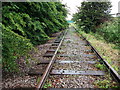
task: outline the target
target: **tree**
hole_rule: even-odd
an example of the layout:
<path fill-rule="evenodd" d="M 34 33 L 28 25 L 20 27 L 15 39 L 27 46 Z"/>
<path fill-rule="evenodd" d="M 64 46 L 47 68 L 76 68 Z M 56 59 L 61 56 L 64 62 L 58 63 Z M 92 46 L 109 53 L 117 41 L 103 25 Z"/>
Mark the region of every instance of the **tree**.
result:
<path fill-rule="evenodd" d="M 82 2 L 81 5 L 81 7 L 78 7 L 78 11 L 77 13 L 73 15 L 73 21 L 75 21 L 78 26 L 79 27 L 86 32 L 88 32 L 93 31 L 91 32 L 96 32 L 96 28 L 101 24 L 108 20 L 109 20 L 110 14 L 109 16 L 111 5 L 111 3 L 109 2 Z"/>

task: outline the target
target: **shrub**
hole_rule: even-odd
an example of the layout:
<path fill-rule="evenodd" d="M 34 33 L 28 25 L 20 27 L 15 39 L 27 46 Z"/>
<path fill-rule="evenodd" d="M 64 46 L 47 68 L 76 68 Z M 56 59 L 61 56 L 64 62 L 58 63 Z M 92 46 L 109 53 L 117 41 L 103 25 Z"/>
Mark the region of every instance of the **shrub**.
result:
<path fill-rule="evenodd" d="M 102 25 L 101 26 L 98 30 L 97 28 L 97 34 L 102 35 L 100 36 L 104 37 L 104 39 L 108 42 L 114 43 L 115 44 L 119 46 L 120 40 L 119 36 L 120 36 L 119 29 L 118 25 L 119 27 L 118 21 L 119 23 L 119 19 L 117 18 L 113 18 L 112 21 L 107 22 Z"/>
<path fill-rule="evenodd" d="M 3 29 L 2 38 L 3 39 L 2 42 L 3 46 L 2 51 L 3 61 L 2 59 L 3 65 L 3 69 L 7 71 L 18 71 L 17 65 L 16 63 L 16 59 L 17 59 L 21 56 L 22 56 L 26 55 L 29 50 L 33 47 L 29 40 L 17 34 L 10 30 L 6 27 L 3 25 Z"/>
<path fill-rule="evenodd" d="M 67 12 L 65 8 L 66 7 L 62 7 L 62 4 L 57 2 L 23 2 L 25 3 L 17 2 L 5 2 L 3 3 L 2 4 L 2 14 L 3 34 L 2 32 L 3 40 L 3 68 L 7 71 L 17 71 L 18 67 L 17 69 L 16 59 L 17 59 L 22 56 L 25 56 L 29 50 L 34 46 L 31 45 L 38 45 L 42 43 L 45 43 L 46 40 L 48 40 L 50 35 L 61 30 L 62 29 L 66 28 L 68 25 L 66 20 L 65 19 L 66 15 L 67 17 Z"/>

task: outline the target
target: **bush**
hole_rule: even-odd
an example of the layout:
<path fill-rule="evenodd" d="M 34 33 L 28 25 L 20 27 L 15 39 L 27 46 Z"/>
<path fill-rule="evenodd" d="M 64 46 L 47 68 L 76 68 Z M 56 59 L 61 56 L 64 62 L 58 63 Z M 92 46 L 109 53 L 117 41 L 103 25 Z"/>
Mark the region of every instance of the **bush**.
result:
<path fill-rule="evenodd" d="M 25 32 L 27 35 L 26 37 L 29 39 L 30 39 L 31 43 L 35 45 L 37 45 L 43 43 L 50 38 L 49 37 L 43 30 L 44 30 L 44 29 L 40 22 L 39 21 L 35 21 L 33 22 L 29 22 Z M 29 27 L 29 28 L 28 29 L 28 27 Z"/>
<path fill-rule="evenodd" d="M 83 29 L 86 33 L 93 32 L 95 33 L 96 31 L 96 27 L 97 27 L 101 24 L 108 20 L 110 16 L 108 9 L 112 8 L 111 7 L 111 3 L 109 2 L 85 2 L 85 1 L 81 3 L 81 7 L 78 7 L 78 12 L 73 15 L 73 22 L 74 20 L 79 27 L 80 29 L 82 26 L 82 31 Z"/>
<path fill-rule="evenodd" d="M 2 51 L 3 61 L 2 59 L 3 65 L 3 69 L 7 71 L 18 71 L 17 65 L 16 63 L 16 59 L 17 59 L 21 56 L 22 56 L 26 55 L 29 50 L 31 50 L 32 46 L 33 47 L 29 40 L 15 33 L 7 28 L 8 27 L 3 26 L 3 30 L 2 37 L 3 40 L 2 41 L 3 46 Z"/>
<path fill-rule="evenodd" d="M 3 69 L 5 69 L 7 71 L 18 71 L 18 68 L 16 63 L 16 59 L 20 58 L 21 56 L 25 56 L 29 50 L 34 46 L 31 45 L 38 45 L 42 43 L 45 43 L 47 39 L 48 40 L 50 35 L 61 30 L 62 29 L 66 28 L 68 25 L 67 20 L 66 22 L 65 18 L 67 15 L 67 10 L 62 5 L 60 2 L 20 2 L 6 2 L 2 3 L 2 16 L 3 34 L 2 32 L 3 40 L 3 61 Z"/>
<path fill-rule="evenodd" d="M 120 40 L 119 35 L 120 37 L 119 29 L 118 25 L 119 27 L 119 19 L 117 18 L 113 18 L 112 21 L 107 22 L 102 25 L 101 26 L 98 30 L 97 28 L 97 34 L 102 35 L 100 36 L 104 37 L 104 39 L 108 42 L 114 43 L 115 44 L 119 46 Z"/>

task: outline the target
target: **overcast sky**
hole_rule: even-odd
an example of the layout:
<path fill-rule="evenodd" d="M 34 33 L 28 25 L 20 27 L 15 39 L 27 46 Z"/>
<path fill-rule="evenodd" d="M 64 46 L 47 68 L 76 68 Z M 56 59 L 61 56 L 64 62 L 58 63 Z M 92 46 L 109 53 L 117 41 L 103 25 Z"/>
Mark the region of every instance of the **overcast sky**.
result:
<path fill-rule="evenodd" d="M 68 18 L 66 19 L 70 20 L 72 18 L 72 14 L 76 13 L 77 11 L 77 6 L 80 6 L 82 1 L 84 0 L 61 0 L 63 4 L 68 4 L 66 5 L 70 8 L 69 9 L 71 15 L 68 15 Z M 112 8 L 110 9 L 112 9 L 111 13 L 114 14 L 114 13 L 118 13 L 118 3 L 120 0 L 109 0 L 113 3 L 110 4 L 112 4 Z"/>

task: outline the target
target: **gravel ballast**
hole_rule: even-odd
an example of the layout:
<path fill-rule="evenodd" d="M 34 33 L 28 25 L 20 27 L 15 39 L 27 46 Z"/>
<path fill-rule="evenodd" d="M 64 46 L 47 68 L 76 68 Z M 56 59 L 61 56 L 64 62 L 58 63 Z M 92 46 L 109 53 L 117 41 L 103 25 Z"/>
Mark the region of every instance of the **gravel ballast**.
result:
<path fill-rule="evenodd" d="M 100 88 L 101 85 L 106 86 L 108 83 L 109 85 L 109 87 L 114 87 L 116 85 L 117 87 L 117 85 L 114 80 L 112 80 L 111 76 L 109 74 L 106 70 L 102 70 L 96 67 L 95 68 L 95 64 L 100 64 L 99 61 L 99 57 L 98 59 L 94 52 L 91 51 L 91 47 L 86 45 L 88 44 L 81 38 L 76 34 L 73 28 L 70 28 L 63 42 L 61 48 L 60 46 L 59 54 L 66 54 L 70 56 L 66 57 L 62 57 L 58 56 L 54 59 L 56 60 L 67 61 L 84 61 L 81 63 L 57 63 L 57 62 L 53 64 L 52 70 L 69 70 L 86 71 L 105 71 L 105 75 L 103 76 L 86 75 L 50 75 L 46 82 L 46 86 L 48 84 L 50 84 L 50 86 L 44 88 Z M 105 81 L 106 80 L 110 81 L 104 85 L 105 84 L 98 85 L 103 81 Z M 86 63 L 88 61 L 93 61 L 98 62 L 94 64 Z"/>

